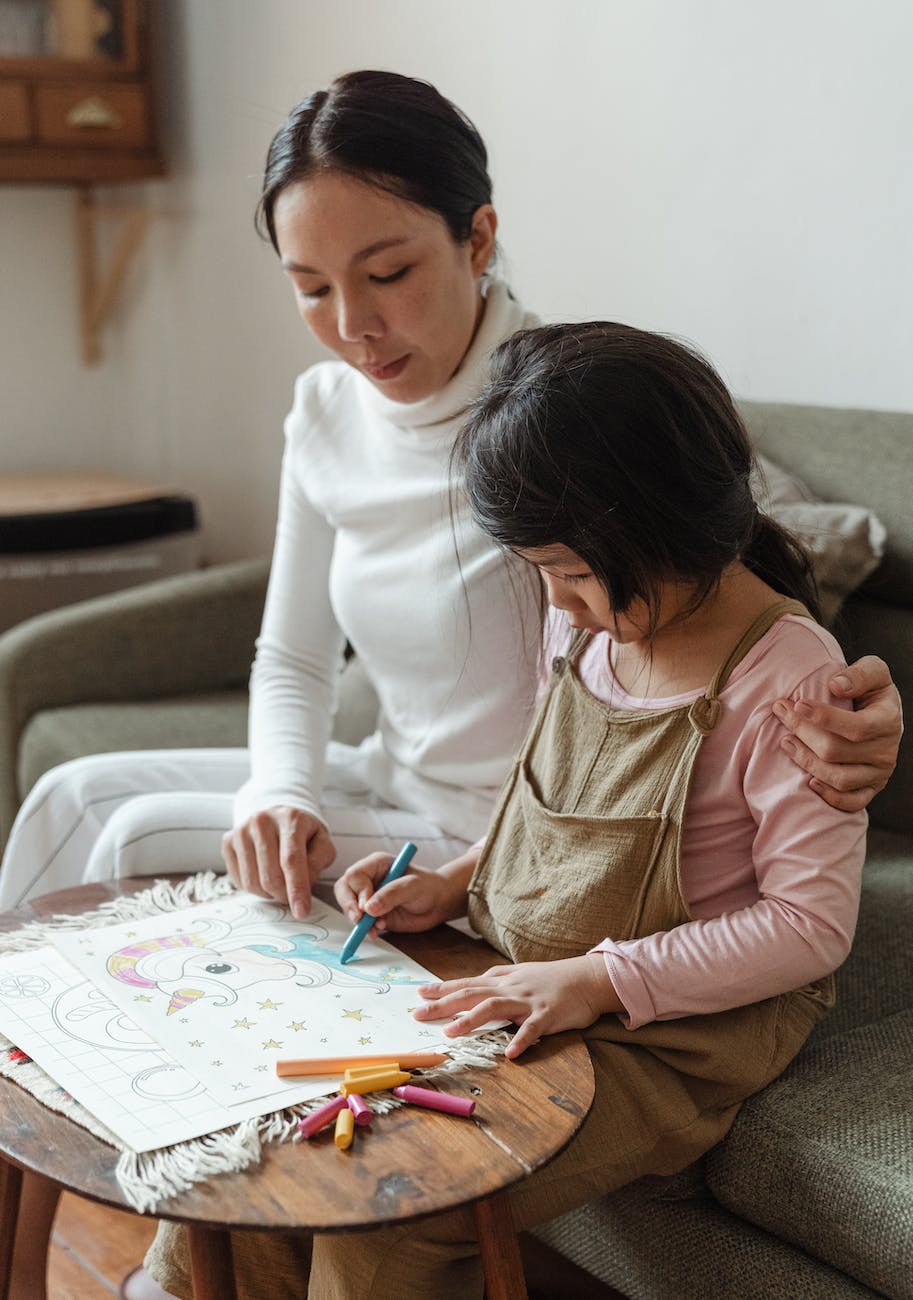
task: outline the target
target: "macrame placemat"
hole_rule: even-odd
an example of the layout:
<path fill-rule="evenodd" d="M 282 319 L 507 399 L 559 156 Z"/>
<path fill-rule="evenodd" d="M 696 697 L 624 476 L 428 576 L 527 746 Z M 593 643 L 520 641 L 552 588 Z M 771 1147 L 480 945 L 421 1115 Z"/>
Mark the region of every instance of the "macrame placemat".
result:
<path fill-rule="evenodd" d="M 22 1055 L 9 1039 L 0 1034 L 0 1074 L 9 1077 L 53 1110 L 74 1121 L 119 1152 L 115 1174 L 128 1203 L 140 1212 L 153 1212 L 161 1201 L 189 1189 L 193 1184 L 218 1174 L 242 1170 L 259 1162 L 264 1142 L 298 1140 L 298 1120 L 324 1103 L 324 1097 L 246 1120 L 229 1128 L 168 1147 L 138 1154 L 128 1147 L 93 1114 L 75 1100 L 35 1063 Z M 22 951 L 48 946 L 56 932 L 96 928 L 184 908 L 226 896 L 235 890 L 229 878 L 210 871 L 186 878 L 175 884 L 157 879 L 149 889 L 104 903 L 96 911 L 28 923 L 18 930 L 0 933 L 0 952 Z M 449 1061 L 422 1074 L 426 1079 L 446 1075 L 468 1067 L 487 1068 L 494 1066 L 511 1038 L 503 1029 L 448 1045 Z M 372 1109 L 381 1114 L 404 1104 L 390 1092 L 372 1093 Z"/>

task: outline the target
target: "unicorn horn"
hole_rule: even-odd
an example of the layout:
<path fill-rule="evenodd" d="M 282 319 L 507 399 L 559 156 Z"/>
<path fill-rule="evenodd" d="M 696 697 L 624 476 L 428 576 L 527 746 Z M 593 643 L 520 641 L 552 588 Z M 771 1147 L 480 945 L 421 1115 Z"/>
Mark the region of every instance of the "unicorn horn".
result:
<path fill-rule="evenodd" d="M 166 1014 L 170 1015 L 179 1010 L 183 1009 L 195 1000 L 203 996 L 203 990 L 190 988 L 176 990 L 172 995 L 171 1000 Z"/>

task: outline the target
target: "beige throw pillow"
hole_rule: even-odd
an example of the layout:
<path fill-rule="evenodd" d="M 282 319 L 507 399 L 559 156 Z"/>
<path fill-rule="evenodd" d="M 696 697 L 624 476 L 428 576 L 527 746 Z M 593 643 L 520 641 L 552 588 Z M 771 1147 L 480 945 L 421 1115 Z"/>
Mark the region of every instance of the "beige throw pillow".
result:
<path fill-rule="evenodd" d="M 753 475 L 752 488 L 760 509 L 797 536 L 810 553 L 814 575 L 818 585 L 823 621 L 831 625 L 846 597 L 876 569 L 884 553 L 886 529 L 872 511 L 860 505 L 822 501 L 816 498 L 804 483 L 760 454 L 757 458 L 760 471 Z"/>

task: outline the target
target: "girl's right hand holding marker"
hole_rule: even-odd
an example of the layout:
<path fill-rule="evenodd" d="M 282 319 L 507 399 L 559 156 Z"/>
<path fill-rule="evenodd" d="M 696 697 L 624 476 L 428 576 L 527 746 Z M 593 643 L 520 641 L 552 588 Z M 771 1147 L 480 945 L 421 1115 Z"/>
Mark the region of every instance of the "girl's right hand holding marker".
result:
<path fill-rule="evenodd" d="M 377 919 L 376 931 L 416 932 L 429 929 L 446 921 L 465 915 L 468 883 L 478 854 L 471 849 L 469 853 L 435 871 L 411 866 L 404 876 L 381 889 L 377 887 L 388 871 L 393 858 L 387 853 L 375 853 L 352 865 L 333 886 L 336 899 L 347 918 L 355 925 L 365 913 Z"/>

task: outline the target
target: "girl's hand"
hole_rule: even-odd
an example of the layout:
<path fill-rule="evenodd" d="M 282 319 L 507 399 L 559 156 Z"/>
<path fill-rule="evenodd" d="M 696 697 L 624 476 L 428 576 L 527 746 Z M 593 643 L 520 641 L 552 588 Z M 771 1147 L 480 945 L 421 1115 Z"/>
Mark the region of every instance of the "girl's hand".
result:
<path fill-rule="evenodd" d="M 569 959 L 492 967 L 481 976 L 422 986 L 417 991 L 427 1002 L 412 1013 L 417 1020 L 428 1021 L 457 1016 L 442 1030 L 446 1037 L 455 1037 L 472 1032 L 490 1021 L 509 1020 L 520 1026 L 505 1054 L 513 1060 L 543 1035 L 589 1026 L 602 1014 L 619 1012 L 624 1009 L 611 982 L 602 953 L 597 952 Z"/>
<path fill-rule="evenodd" d="M 336 858 L 336 850 L 326 825 L 311 813 L 294 807 L 279 806 L 254 814 L 222 837 L 222 855 L 230 876 L 241 889 L 289 904 L 294 917 L 300 919 L 310 912 L 312 885 Z"/>
<path fill-rule="evenodd" d="M 776 716 L 793 735 L 781 742 L 795 763 L 811 775 L 810 787 L 833 807 L 850 812 L 861 811 L 886 784 L 895 768 L 903 724 L 900 696 L 883 661 L 868 655 L 845 669 L 831 683 L 832 694 L 856 701 L 854 713 L 822 704 L 779 700 L 772 706 Z"/>
<path fill-rule="evenodd" d="M 411 866 L 404 876 L 381 889 L 377 888 L 394 859 L 387 853 L 375 853 L 352 865 L 334 885 L 334 892 L 341 909 L 354 925 L 365 913 L 377 918 L 376 931 L 415 932 L 431 928 L 465 913 L 466 890 L 459 873 L 453 870 L 462 860 L 447 865 L 436 871 Z"/>

